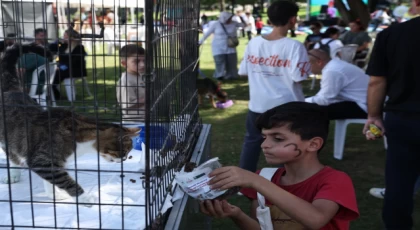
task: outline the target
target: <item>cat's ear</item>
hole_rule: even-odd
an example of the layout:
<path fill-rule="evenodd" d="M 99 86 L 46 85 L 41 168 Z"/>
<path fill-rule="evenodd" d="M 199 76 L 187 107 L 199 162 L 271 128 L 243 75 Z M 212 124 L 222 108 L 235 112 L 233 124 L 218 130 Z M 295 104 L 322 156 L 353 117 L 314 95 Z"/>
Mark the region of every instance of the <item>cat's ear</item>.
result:
<path fill-rule="evenodd" d="M 141 129 L 142 128 L 124 128 L 124 137 L 128 136 L 129 137 L 134 137 L 138 135 L 140 133 Z"/>

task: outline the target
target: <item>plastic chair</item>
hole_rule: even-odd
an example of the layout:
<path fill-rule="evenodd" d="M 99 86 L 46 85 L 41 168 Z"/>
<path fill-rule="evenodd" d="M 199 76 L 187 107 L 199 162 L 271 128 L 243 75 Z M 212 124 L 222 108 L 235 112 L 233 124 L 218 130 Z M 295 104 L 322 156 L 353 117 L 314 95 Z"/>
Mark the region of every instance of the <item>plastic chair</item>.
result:
<path fill-rule="evenodd" d="M 354 64 L 359 67 L 363 69 L 366 69 L 368 64 L 368 61 L 370 57 L 372 50 L 372 49 L 373 48 L 369 47 L 368 51 L 365 57 L 363 58 L 359 58 L 354 60 Z"/>
<path fill-rule="evenodd" d="M 340 54 L 340 56 L 341 60 L 345 61 L 349 63 L 353 63 L 353 60 L 356 54 L 358 47 L 358 45 L 356 44 L 349 44 L 340 48 L 338 51 Z"/>
<path fill-rule="evenodd" d="M 335 159 L 340 160 L 343 158 L 343 154 L 344 150 L 346 133 L 347 127 L 350 124 L 365 124 L 367 121 L 367 119 L 343 119 L 339 120 L 336 120 L 335 123 L 334 144 L 334 157 Z M 384 146 L 386 150 L 387 148 L 387 141 L 385 135 L 384 138 Z"/>
<path fill-rule="evenodd" d="M 50 96 L 51 100 L 53 106 L 56 106 L 56 102 L 51 87 L 54 81 L 56 67 L 57 63 L 49 63 L 39 67 L 33 71 L 32 76 L 31 87 L 29 92 L 29 96 L 37 101 L 37 103 L 44 107 L 47 106 L 47 96 Z M 39 77 L 42 72 L 44 72 L 45 79 L 45 83 L 43 87 L 42 92 L 41 94 L 36 94 L 37 89 L 38 87 L 38 83 Z M 49 80 L 49 82 L 46 81 Z"/>
<path fill-rule="evenodd" d="M 308 76 L 311 78 L 312 78 L 312 80 L 310 90 L 313 90 L 315 87 L 316 80 L 318 76 L 319 75 L 317 75 L 312 74 Z"/>

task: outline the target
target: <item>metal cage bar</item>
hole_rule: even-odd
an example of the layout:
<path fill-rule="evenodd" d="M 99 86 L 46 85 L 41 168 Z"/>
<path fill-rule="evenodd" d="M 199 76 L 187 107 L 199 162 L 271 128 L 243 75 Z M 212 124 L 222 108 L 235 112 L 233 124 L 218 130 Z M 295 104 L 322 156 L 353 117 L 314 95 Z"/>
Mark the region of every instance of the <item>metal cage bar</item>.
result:
<path fill-rule="evenodd" d="M 16 64 L 5 58 L 0 61 L 0 82 L 1 86 L 0 103 L 0 140 L 2 147 L 0 154 L 0 174 L 8 184 L 0 184 L 0 208 L 5 211 L 0 227 L 11 228 L 92 229 L 123 229 L 127 228 L 164 229 L 170 211 L 164 209 L 170 201 L 175 174 L 191 157 L 203 126 L 199 117 L 196 87 L 198 53 L 199 0 L 146 0 L 140 1 L 118 0 L 6 0 L 0 2 L 0 52 L 3 56 L 19 50 Z M 11 89 L 9 79 L 20 80 L 21 90 Z M 135 94 L 135 99 L 124 98 L 125 92 Z M 34 48 L 28 48 L 27 42 L 44 50 L 39 52 Z M 132 59 L 136 63 L 136 72 L 130 69 Z M 134 134 L 139 126 L 142 130 L 139 134 Z M 121 79 L 134 79 L 128 83 Z M 128 46 L 135 54 L 129 53 Z M 141 71 L 142 59 L 145 64 Z"/>

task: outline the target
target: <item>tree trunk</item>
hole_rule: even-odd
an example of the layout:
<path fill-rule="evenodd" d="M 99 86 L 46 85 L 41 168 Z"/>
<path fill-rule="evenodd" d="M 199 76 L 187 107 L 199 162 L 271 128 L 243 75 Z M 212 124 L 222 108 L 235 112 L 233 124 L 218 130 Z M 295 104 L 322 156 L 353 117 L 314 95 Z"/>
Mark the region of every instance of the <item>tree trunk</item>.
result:
<path fill-rule="evenodd" d="M 236 4 L 236 0 L 231 0 L 230 3 L 232 6 L 231 13 L 235 15 L 236 14 L 235 9 L 235 7 L 234 7 Z"/>
<path fill-rule="evenodd" d="M 220 10 L 222 13 L 225 9 L 225 0 L 220 0 Z"/>
<path fill-rule="evenodd" d="M 371 19 L 369 10 L 367 5 L 361 0 L 351 0 L 353 1 L 348 1 L 349 7 L 350 5 L 352 15 L 355 17 L 354 20 L 357 19 L 362 23 L 365 28 L 367 28 Z"/>
<path fill-rule="evenodd" d="M 368 2 L 368 6 L 370 10 L 371 13 L 374 12 L 379 1 L 380 0 L 369 0 Z"/>
<path fill-rule="evenodd" d="M 335 0 L 334 5 L 336 7 L 340 14 L 341 18 L 346 24 L 350 22 L 353 19 L 350 19 L 351 16 L 349 12 L 346 8 L 345 4 L 340 0 Z"/>
<path fill-rule="evenodd" d="M 361 0 L 355 0 L 347 1 L 350 10 L 348 10 L 342 0 L 335 0 L 335 6 L 338 10 L 344 22 L 348 23 L 357 19 L 359 19 L 364 26 L 367 27 L 369 23 L 370 19 L 370 14 L 367 5 Z"/>
<path fill-rule="evenodd" d="M 264 4 L 265 0 L 260 0 L 260 14 L 264 13 Z"/>

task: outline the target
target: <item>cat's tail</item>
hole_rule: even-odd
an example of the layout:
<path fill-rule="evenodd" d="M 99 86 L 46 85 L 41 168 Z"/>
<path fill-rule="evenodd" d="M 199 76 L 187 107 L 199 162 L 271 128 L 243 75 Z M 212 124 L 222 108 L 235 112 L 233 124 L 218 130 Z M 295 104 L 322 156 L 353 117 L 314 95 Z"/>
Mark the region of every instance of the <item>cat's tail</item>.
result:
<path fill-rule="evenodd" d="M 43 56 L 47 56 L 51 54 L 45 47 L 34 44 L 36 43 L 26 44 L 20 44 L 16 43 L 6 49 L 4 54 L 0 62 L 0 81 L 3 92 L 12 91 L 23 91 L 20 82 L 20 78 L 17 72 L 16 65 L 19 58 L 21 54 L 28 53 L 34 53 Z"/>

